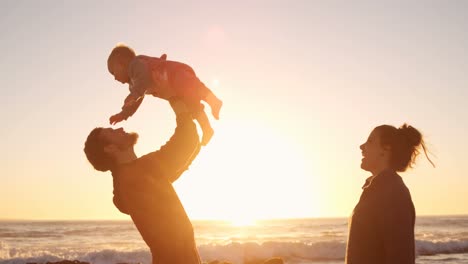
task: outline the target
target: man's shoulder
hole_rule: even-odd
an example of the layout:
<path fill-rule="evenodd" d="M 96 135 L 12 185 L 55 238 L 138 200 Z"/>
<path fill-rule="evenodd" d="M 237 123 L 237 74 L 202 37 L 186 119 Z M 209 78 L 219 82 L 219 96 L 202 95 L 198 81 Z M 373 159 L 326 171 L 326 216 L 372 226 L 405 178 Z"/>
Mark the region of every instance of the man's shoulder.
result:
<path fill-rule="evenodd" d="M 157 151 L 152 151 L 154 152 L 151 152 L 141 156 L 135 160 L 135 163 L 139 165 L 140 166 L 142 166 L 148 163 L 153 163 L 157 157 Z"/>
<path fill-rule="evenodd" d="M 112 175 L 115 181 L 120 182 L 124 184 L 128 184 L 132 185 L 135 184 L 139 184 L 148 180 L 156 180 L 164 177 L 157 177 L 162 174 L 162 169 L 159 164 L 156 152 L 152 152 L 138 158 L 131 162 L 118 167 L 116 170 L 112 171 Z M 150 182 L 147 183 L 150 184 Z"/>
<path fill-rule="evenodd" d="M 143 173 L 159 174 L 161 173 L 163 169 L 161 165 L 161 159 L 159 151 L 153 151 L 138 158 L 132 163 L 133 170 Z"/>

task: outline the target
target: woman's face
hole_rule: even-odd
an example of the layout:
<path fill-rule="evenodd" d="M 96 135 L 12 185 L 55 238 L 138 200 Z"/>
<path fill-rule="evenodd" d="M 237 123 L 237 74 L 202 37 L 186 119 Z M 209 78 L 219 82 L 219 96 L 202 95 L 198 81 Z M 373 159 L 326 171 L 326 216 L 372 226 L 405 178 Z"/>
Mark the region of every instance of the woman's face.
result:
<path fill-rule="evenodd" d="M 362 151 L 362 155 L 363 157 L 361 163 L 361 168 L 366 171 L 374 173 L 379 172 L 379 171 L 387 158 L 387 152 L 384 147 L 382 147 L 380 139 L 380 135 L 378 131 L 374 129 L 369 136 L 366 142 L 359 147 Z"/>

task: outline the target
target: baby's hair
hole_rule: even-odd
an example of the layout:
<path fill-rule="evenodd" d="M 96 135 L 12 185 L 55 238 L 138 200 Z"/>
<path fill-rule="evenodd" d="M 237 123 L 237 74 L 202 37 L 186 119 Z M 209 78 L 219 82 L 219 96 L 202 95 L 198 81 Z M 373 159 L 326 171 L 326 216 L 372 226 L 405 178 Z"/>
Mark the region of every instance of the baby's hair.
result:
<path fill-rule="evenodd" d="M 108 58 L 108 62 L 115 59 L 124 60 L 122 61 L 128 62 L 133 59 L 136 55 L 135 51 L 133 49 L 126 45 L 122 43 L 118 43 L 113 49 L 110 54 Z"/>
<path fill-rule="evenodd" d="M 405 123 L 401 127 L 397 128 L 389 125 L 383 125 L 376 128 L 379 132 L 382 146 L 389 146 L 392 153 L 390 161 L 392 168 L 403 173 L 407 168 L 412 168 L 415 163 L 417 157 L 420 152 L 421 147 L 426 157 L 431 164 L 435 167 L 434 164 L 427 154 L 427 149 L 421 133 L 413 127 Z"/>

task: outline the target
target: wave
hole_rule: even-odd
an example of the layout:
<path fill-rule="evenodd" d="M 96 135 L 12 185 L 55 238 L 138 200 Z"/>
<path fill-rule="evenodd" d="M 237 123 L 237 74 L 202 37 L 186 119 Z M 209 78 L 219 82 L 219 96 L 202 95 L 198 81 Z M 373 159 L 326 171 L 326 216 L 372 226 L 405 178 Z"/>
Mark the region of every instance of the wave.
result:
<path fill-rule="evenodd" d="M 309 261 L 344 260 L 346 244 L 341 241 L 320 242 L 308 244 L 297 242 L 278 242 L 272 241 L 259 244 L 254 242 L 244 243 L 230 243 L 225 245 L 213 244 L 205 244 L 198 247 L 200 255 L 203 261 L 222 260 L 230 261 L 234 263 L 243 263 L 246 261 L 265 259 L 273 257 L 281 257 L 289 263 L 303 263 Z M 29 252 L 22 249 L 9 248 L 5 243 L 0 242 L 0 264 L 21 264 L 33 262 L 39 263 L 54 262 L 64 260 L 76 260 L 88 262 L 95 264 L 134 263 L 151 263 L 151 255 L 149 250 L 120 251 L 116 250 L 104 250 L 89 252 L 81 252 L 74 250 L 67 251 L 66 248 L 56 252 L 43 251 L 41 252 L 36 250 Z M 444 254 L 453 254 L 468 253 L 468 240 L 436 241 L 431 241 L 417 240 L 416 245 L 417 256 Z"/>
<path fill-rule="evenodd" d="M 233 263 L 241 263 L 248 261 L 271 258 L 272 257 L 282 257 L 290 263 L 297 263 L 293 260 L 321 260 L 344 259 L 345 243 L 341 242 L 321 242 L 312 244 L 279 242 L 267 242 L 260 244 L 253 243 L 232 243 L 224 245 L 208 244 L 198 246 L 200 255 L 203 261 L 222 260 L 229 261 Z M 30 252 L 20 249 L 10 248 L 4 243 L 0 243 L 0 264 L 12 264 L 37 263 L 55 262 L 63 260 L 76 260 L 98 264 L 131 263 L 151 263 L 151 255 L 149 250 L 121 251 L 113 250 L 104 250 L 92 252 L 80 252 L 73 250 L 68 251 L 64 249 L 52 252 L 46 251 L 39 252 L 36 250 Z"/>
<path fill-rule="evenodd" d="M 18 257 L 7 259 L 0 259 L 0 264 L 14 264 L 35 263 L 39 263 L 56 262 L 64 260 L 77 260 L 90 263 L 97 264 L 104 264 L 127 263 L 151 263 L 151 253 L 147 250 L 134 251 L 128 252 L 124 252 L 113 250 L 103 250 L 101 251 L 82 253 L 77 252 L 69 254 L 58 254 L 46 253 L 40 254 L 36 256 L 24 257 Z"/>
<path fill-rule="evenodd" d="M 51 233 L 47 231 L 27 231 L 23 232 L 0 232 L 0 237 L 3 238 L 55 238 L 64 237 L 62 236 L 64 235 Z"/>
<path fill-rule="evenodd" d="M 417 240 L 416 243 L 416 251 L 418 255 L 428 255 L 447 254 L 451 254 L 468 253 L 468 240 L 460 240 L 438 241 L 431 241 Z"/>
<path fill-rule="evenodd" d="M 207 261 L 216 260 L 226 260 L 231 261 L 234 263 L 242 263 L 245 261 L 249 261 L 259 259 L 267 259 L 273 257 L 281 257 L 286 260 L 290 260 L 289 263 L 294 263 L 294 260 L 335 260 L 344 259 L 346 245 L 344 242 L 334 241 L 329 242 L 319 242 L 311 244 L 288 242 L 265 242 L 261 244 L 253 243 L 232 243 L 225 245 L 203 245 L 199 246 L 199 252 L 202 259 Z"/>
<path fill-rule="evenodd" d="M 46 230 L 42 231 L 34 230 L 22 230 L 20 231 L 12 229 L 0 229 L 0 238 L 57 238 L 73 236 L 88 236 L 92 235 L 97 236 L 97 235 L 106 236 L 112 235 L 116 233 L 116 228 L 112 227 L 103 228 L 97 227 L 92 227 L 88 228 L 77 228 L 61 230 Z M 134 227 L 126 228 L 119 227 L 119 233 L 136 232 L 136 230 Z"/>

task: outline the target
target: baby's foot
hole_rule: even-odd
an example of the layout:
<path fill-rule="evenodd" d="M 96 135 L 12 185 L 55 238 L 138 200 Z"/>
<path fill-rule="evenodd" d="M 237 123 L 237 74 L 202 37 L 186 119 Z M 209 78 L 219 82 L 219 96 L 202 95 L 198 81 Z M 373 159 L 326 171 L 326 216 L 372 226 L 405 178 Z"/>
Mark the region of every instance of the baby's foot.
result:
<path fill-rule="evenodd" d="M 217 120 L 219 120 L 219 116 L 220 110 L 223 104 L 222 100 L 216 98 L 216 101 L 211 105 L 210 105 L 213 117 Z"/>
<path fill-rule="evenodd" d="M 206 146 L 211 139 L 214 133 L 214 132 L 213 128 L 209 127 L 204 130 L 203 131 L 202 141 L 201 142 L 202 146 Z"/>

